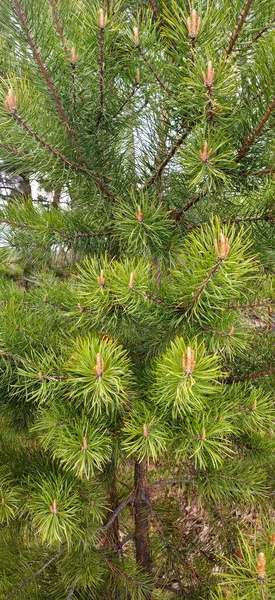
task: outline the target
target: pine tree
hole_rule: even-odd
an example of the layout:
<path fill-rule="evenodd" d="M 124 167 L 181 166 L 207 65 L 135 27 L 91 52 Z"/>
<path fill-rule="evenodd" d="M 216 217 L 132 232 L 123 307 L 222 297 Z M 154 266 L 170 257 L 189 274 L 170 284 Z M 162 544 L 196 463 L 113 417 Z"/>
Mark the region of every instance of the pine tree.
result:
<path fill-rule="evenodd" d="M 273 599 L 275 594 L 274 451 L 274 381 L 275 232 L 274 176 L 275 76 L 274 0 L 189 0 L 105 0 L 2 0 L 0 11 L 2 25 L 0 107 L 1 169 L 34 179 L 55 198 L 49 208 L 25 195 L 2 202 L 0 216 L 2 236 L 0 293 L 1 323 L 0 585 L 1 598 L 24 600 L 74 599 L 142 600 Z"/>

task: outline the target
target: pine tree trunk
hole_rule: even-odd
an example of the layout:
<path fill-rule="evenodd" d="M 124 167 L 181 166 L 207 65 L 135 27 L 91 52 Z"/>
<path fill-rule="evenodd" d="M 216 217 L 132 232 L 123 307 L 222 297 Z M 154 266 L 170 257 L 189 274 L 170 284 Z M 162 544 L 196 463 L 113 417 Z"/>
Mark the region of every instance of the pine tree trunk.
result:
<path fill-rule="evenodd" d="M 134 509 L 135 515 L 135 534 L 136 556 L 136 560 L 139 566 L 141 566 L 144 571 L 150 572 L 151 564 L 150 547 L 149 526 L 149 513 L 150 515 L 149 503 L 147 475 L 148 468 L 146 458 L 140 462 L 135 462 L 135 490 Z"/>

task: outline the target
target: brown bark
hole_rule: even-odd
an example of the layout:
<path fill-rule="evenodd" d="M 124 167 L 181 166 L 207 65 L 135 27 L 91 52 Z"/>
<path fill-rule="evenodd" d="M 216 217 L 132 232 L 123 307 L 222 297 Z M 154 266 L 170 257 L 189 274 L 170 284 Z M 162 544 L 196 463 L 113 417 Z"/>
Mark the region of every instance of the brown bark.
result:
<path fill-rule="evenodd" d="M 140 462 L 135 462 L 135 473 L 134 477 L 135 485 L 134 511 L 135 521 L 135 536 L 136 556 L 136 560 L 139 566 L 145 571 L 149 573 L 151 568 L 150 542 L 149 529 L 149 520 L 150 510 L 149 506 L 148 483 L 147 476 L 148 468 L 146 459 L 144 459 Z"/>

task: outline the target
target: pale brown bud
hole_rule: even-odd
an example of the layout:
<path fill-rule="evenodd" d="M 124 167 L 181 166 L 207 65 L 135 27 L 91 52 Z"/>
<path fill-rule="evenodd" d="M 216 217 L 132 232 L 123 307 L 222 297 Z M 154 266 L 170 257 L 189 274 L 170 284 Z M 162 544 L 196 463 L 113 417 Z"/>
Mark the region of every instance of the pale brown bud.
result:
<path fill-rule="evenodd" d="M 97 279 L 99 285 L 103 287 L 104 287 L 105 283 L 104 272 L 103 268 L 102 270 L 101 268 L 100 275 Z"/>
<path fill-rule="evenodd" d="M 133 289 L 135 281 L 134 280 L 135 274 L 136 273 L 132 272 L 130 274 L 129 287 L 129 288 Z"/>
<path fill-rule="evenodd" d="M 50 508 L 50 512 L 54 515 L 58 514 L 57 503 L 56 499 L 54 499 L 52 505 L 48 508 Z"/>
<path fill-rule="evenodd" d="M 102 29 L 104 29 L 107 23 L 107 15 L 104 15 L 104 10 L 102 8 L 99 10 L 98 23 L 99 27 Z"/>
<path fill-rule="evenodd" d="M 257 410 L 257 399 L 255 398 L 253 403 L 253 407 L 252 410 L 255 411 Z"/>
<path fill-rule="evenodd" d="M 207 76 L 203 70 L 202 73 L 202 74 L 205 86 L 208 88 L 212 88 L 213 84 L 215 71 L 212 65 L 212 61 L 208 61 L 208 65 Z"/>
<path fill-rule="evenodd" d="M 78 56 L 77 56 L 75 51 L 75 47 L 72 47 L 71 50 L 71 57 L 70 62 L 75 65 L 76 64 L 78 60 Z"/>
<path fill-rule="evenodd" d="M 48 301 L 48 299 L 46 295 L 43 297 L 43 300 L 46 304 Z"/>
<path fill-rule="evenodd" d="M 83 451 L 87 451 L 88 450 L 88 446 L 86 437 L 84 435 L 82 439 L 82 444 L 81 448 Z"/>
<path fill-rule="evenodd" d="M 233 324 L 229 331 L 227 335 L 229 336 L 227 337 L 231 337 L 234 332 L 234 327 Z"/>
<path fill-rule="evenodd" d="M 37 376 L 39 380 L 43 380 L 44 378 L 42 372 L 38 372 Z"/>
<path fill-rule="evenodd" d="M 187 24 L 188 34 L 191 39 L 194 40 L 197 38 L 200 29 L 201 19 L 201 18 L 197 16 L 197 12 L 194 8 L 191 14 L 191 15 L 192 16 L 187 18 Z"/>
<path fill-rule="evenodd" d="M 79 302 L 77 306 L 80 312 L 83 312 L 83 308 Z"/>
<path fill-rule="evenodd" d="M 17 104 L 17 98 L 13 93 L 12 89 L 10 88 L 7 95 L 5 99 L 5 105 L 9 113 L 12 114 L 16 112 Z"/>
<path fill-rule="evenodd" d="M 2 497 L 1 502 L 2 505 L 5 505 L 5 499 L 6 498 Z"/>
<path fill-rule="evenodd" d="M 138 47 L 140 45 L 139 38 L 139 32 L 138 27 L 134 27 L 133 29 L 134 37 L 134 42 L 136 47 Z"/>
<path fill-rule="evenodd" d="M 137 212 L 135 214 L 139 223 L 142 223 L 143 221 L 143 217 L 140 205 L 138 205 L 137 210 Z"/>
<path fill-rule="evenodd" d="M 219 259 L 224 260 L 228 256 L 230 249 L 229 243 L 228 242 L 228 238 L 225 238 L 224 234 L 220 232 L 220 247 L 219 247 L 217 239 L 214 240 L 214 245 L 216 254 Z"/>
<path fill-rule="evenodd" d="M 139 85 L 140 83 L 141 78 L 140 73 L 140 69 L 137 69 L 136 72 L 136 84 Z"/>
<path fill-rule="evenodd" d="M 212 148 L 211 147 L 208 151 L 208 145 L 207 141 L 205 141 L 203 149 L 199 151 L 199 155 L 202 163 L 206 164 L 208 161 L 212 152 Z"/>
<path fill-rule="evenodd" d="M 147 438 L 149 433 L 149 432 L 148 428 L 146 424 L 143 424 L 143 434 L 145 438 Z"/>
<path fill-rule="evenodd" d="M 203 427 L 201 431 L 201 435 L 200 439 L 203 441 L 207 440 L 206 439 L 206 431 L 204 427 Z"/>
<path fill-rule="evenodd" d="M 182 367 L 186 374 L 186 375 L 190 376 L 193 372 L 195 368 L 196 362 L 194 359 L 194 350 L 192 350 L 188 345 L 186 352 L 186 356 L 184 353 L 182 356 Z"/>
<path fill-rule="evenodd" d="M 266 571 L 265 572 L 266 566 L 266 561 L 265 556 L 263 552 L 260 552 L 258 555 L 257 562 L 257 566 L 258 578 L 262 580 L 265 579 Z"/>
<path fill-rule="evenodd" d="M 97 353 L 96 358 L 95 372 L 96 371 L 97 378 L 102 378 L 104 373 L 104 360 L 101 358 L 100 353 Z"/>
<path fill-rule="evenodd" d="M 273 545 L 275 545 L 275 534 L 274 534 L 270 536 L 270 543 Z"/>

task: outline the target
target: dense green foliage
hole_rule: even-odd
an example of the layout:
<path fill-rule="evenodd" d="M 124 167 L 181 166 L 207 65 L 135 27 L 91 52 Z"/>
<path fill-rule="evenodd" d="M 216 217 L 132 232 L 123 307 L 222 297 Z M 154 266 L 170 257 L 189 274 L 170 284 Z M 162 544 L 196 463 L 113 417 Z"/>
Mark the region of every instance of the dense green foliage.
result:
<path fill-rule="evenodd" d="M 274 452 L 275 216 L 274 189 L 275 73 L 274 0 L 166 0 L 101 0 L 1 0 L 0 168 L 37 182 L 55 201 L 47 208 L 26 193 L 19 199 L 4 197 L 1 205 L 0 324 L 0 597 L 22 600 L 171 600 L 174 596 L 187 600 L 272 600 L 275 592 Z"/>

